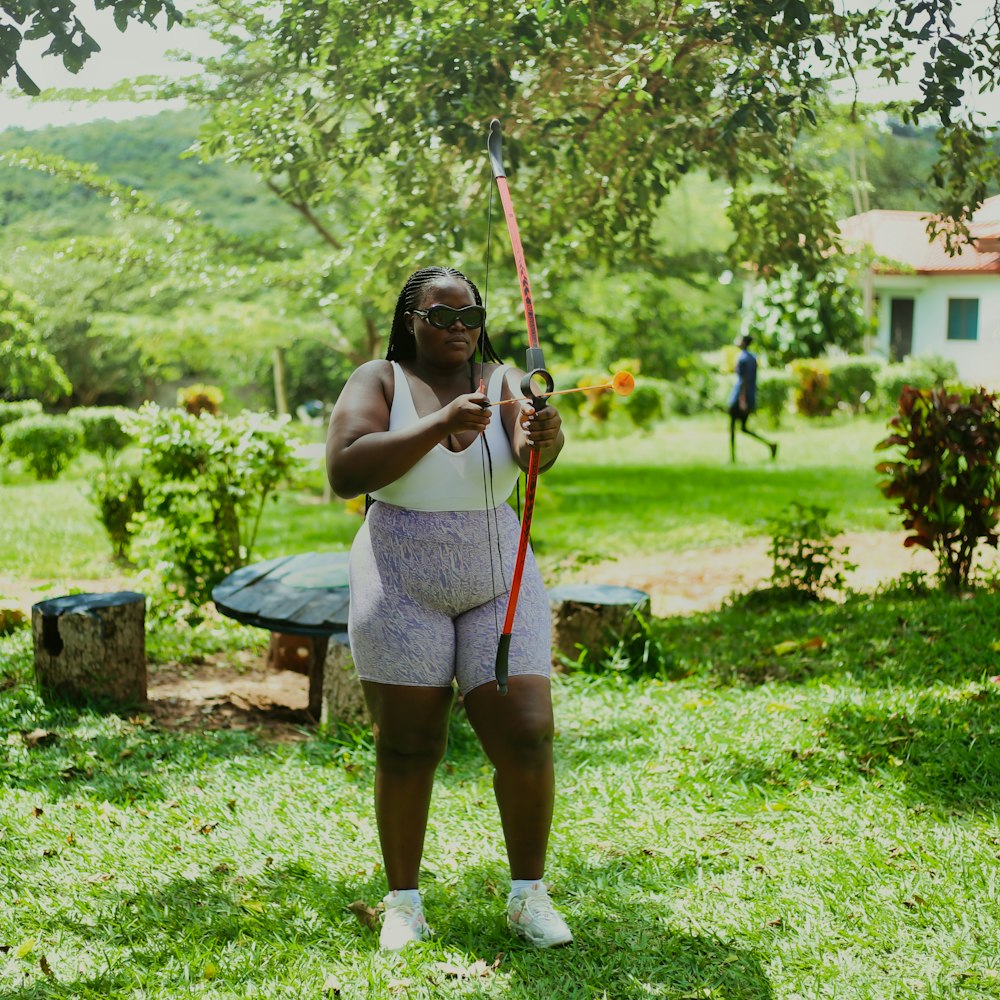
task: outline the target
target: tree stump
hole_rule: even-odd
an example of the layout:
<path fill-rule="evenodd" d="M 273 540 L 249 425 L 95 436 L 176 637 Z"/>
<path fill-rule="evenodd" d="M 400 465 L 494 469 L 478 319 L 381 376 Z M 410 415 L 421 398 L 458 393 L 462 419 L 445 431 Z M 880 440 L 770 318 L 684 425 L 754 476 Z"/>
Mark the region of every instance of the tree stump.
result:
<path fill-rule="evenodd" d="M 325 637 L 321 637 L 271 632 L 266 658 L 266 667 L 271 670 L 288 670 L 306 675 L 310 674 L 313 661 L 317 654 L 321 659 L 325 652 Z"/>
<path fill-rule="evenodd" d="M 330 637 L 323 669 L 321 723 L 331 725 L 339 722 L 354 726 L 369 725 L 370 720 L 361 685 L 354 666 L 347 633 L 336 633 Z"/>
<path fill-rule="evenodd" d="M 566 660 L 577 661 L 581 654 L 581 647 L 594 657 L 638 629 L 639 625 L 633 612 L 637 612 L 648 619 L 650 613 L 651 599 L 648 593 L 633 588 L 598 584 L 577 584 L 548 588 L 552 615 L 552 644 L 553 666 L 557 669 L 566 669 Z"/>
<path fill-rule="evenodd" d="M 32 606 L 32 623 L 36 682 L 42 693 L 77 702 L 104 700 L 124 705 L 145 701 L 147 697 L 146 661 L 144 636 L 145 596 L 132 591 L 106 594 L 79 594 L 50 599 Z"/>

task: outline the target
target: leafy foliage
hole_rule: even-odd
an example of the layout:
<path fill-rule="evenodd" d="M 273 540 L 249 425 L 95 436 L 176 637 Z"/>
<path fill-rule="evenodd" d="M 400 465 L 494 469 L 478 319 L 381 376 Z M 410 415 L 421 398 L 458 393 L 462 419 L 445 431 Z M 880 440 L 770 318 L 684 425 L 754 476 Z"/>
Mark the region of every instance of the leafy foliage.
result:
<path fill-rule="evenodd" d="M 163 571 L 166 586 L 195 606 L 208 602 L 214 584 L 250 559 L 266 502 L 280 484 L 287 482 L 301 466 L 284 421 L 246 412 L 236 417 L 219 417 L 206 413 L 196 416 L 181 410 L 166 410 L 149 403 L 140 410 L 133 425 L 141 449 L 145 503 L 141 516 L 142 556 Z"/>
<path fill-rule="evenodd" d="M 377 274 L 381 262 L 461 255 L 487 183 L 483 167 L 484 107 L 507 122 L 508 175 L 516 194 L 531 193 L 521 229 L 529 255 L 539 260 L 566 258 L 645 262 L 657 256 L 651 235 L 662 199 L 696 164 L 730 184 L 736 260 L 757 260 L 767 274 L 795 263 L 806 276 L 821 270 L 836 241 L 831 185 L 801 146 L 824 110 L 826 77 L 873 63 L 885 80 L 897 81 L 925 46 L 921 101 L 899 109 L 909 125 L 933 115 L 952 151 L 935 167 L 947 202 L 956 212 L 955 233 L 1000 171 L 1000 159 L 987 154 L 988 127 L 956 115 L 965 89 L 991 86 L 1000 40 L 985 22 L 959 36 L 951 20 L 952 0 L 913 0 L 846 11 L 832 0 L 781 2 L 758 0 L 660 6 L 623 0 L 606 4 L 491 2 L 386 2 L 373 7 L 332 0 L 319 7 L 308 0 L 288 0 L 273 20 L 258 4 L 234 1 L 208 9 L 200 20 L 229 51 L 206 62 L 208 74 L 171 89 L 201 103 L 212 117 L 200 144 L 205 155 L 235 158 L 257 171 L 347 261 L 353 254 Z M 570 221 L 560 207 L 581 205 Z"/>
<path fill-rule="evenodd" d="M 643 379 L 626 399 L 624 408 L 631 422 L 640 429 L 647 429 L 657 420 L 663 416 L 664 408 L 664 397 L 663 390 Z"/>
<path fill-rule="evenodd" d="M 28 416 L 38 415 L 43 412 L 42 404 L 38 400 L 29 399 L 9 402 L 0 402 L 0 441 L 2 441 L 4 427 L 9 424 Z"/>
<path fill-rule="evenodd" d="M 905 361 L 884 366 L 878 373 L 876 377 L 879 398 L 882 405 L 892 412 L 897 409 L 903 391 L 906 386 L 924 389 L 929 389 L 958 383 L 958 371 L 956 363 L 949 359 L 929 355 L 915 356 L 910 355 Z"/>
<path fill-rule="evenodd" d="M 83 435 L 78 424 L 66 416 L 40 414 L 23 418 L 7 426 L 4 430 L 2 449 L 6 457 L 21 462 L 26 469 L 38 479 L 49 480 L 56 479 L 79 453 L 83 445 Z"/>
<path fill-rule="evenodd" d="M 792 373 L 786 369 L 763 369 L 758 373 L 757 390 L 757 410 L 765 415 L 773 427 L 779 427 L 786 411 L 791 397 L 794 380 Z"/>
<path fill-rule="evenodd" d="M 768 551 L 773 563 L 771 579 L 772 587 L 811 600 L 819 599 L 826 590 L 844 590 L 846 583 L 844 571 L 856 568 L 847 561 L 848 547 L 837 549 L 832 540 L 836 533 L 829 523 L 827 508 L 793 503 L 772 521 L 772 536 Z"/>
<path fill-rule="evenodd" d="M 68 394 L 71 388 L 68 379 L 56 360 L 40 341 L 35 329 L 35 312 L 29 300 L 0 281 L 0 399 L 38 398 L 52 400 Z"/>
<path fill-rule="evenodd" d="M 130 411 L 122 407 L 77 407 L 68 411 L 68 416 L 80 425 L 83 436 L 83 448 L 99 456 L 107 462 L 116 454 L 121 451 L 133 440 L 129 429 Z"/>
<path fill-rule="evenodd" d="M 1000 518 L 1000 469 L 997 462 L 1000 449 L 1000 399 L 983 389 L 950 392 L 943 388 L 925 389 L 907 386 L 902 390 L 897 414 L 888 422 L 892 433 L 878 444 L 877 449 L 900 449 L 898 458 L 877 463 L 876 470 L 886 477 L 879 485 L 884 495 L 895 501 L 908 533 L 905 546 L 920 545 L 936 554 L 941 584 L 957 592 L 968 585 L 976 549 L 981 541 L 995 548 L 998 542 L 997 523 Z"/>
<path fill-rule="evenodd" d="M 857 349 L 870 326 L 864 316 L 860 291 L 844 267 L 828 264 L 812 276 L 795 266 L 791 266 L 769 281 L 755 295 L 745 322 L 744 332 L 752 335 L 770 361 L 780 364 L 799 358 L 817 358 L 834 348 L 852 351 Z"/>
<path fill-rule="evenodd" d="M 830 391 L 837 405 L 845 407 L 856 413 L 864 411 L 875 399 L 878 389 L 877 376 L 886 365 L 882 359 L 874 357 L 849 357 L 831 359 L 829 369 L 829 385 Z"/>
<path fill-rule="evenodd" d="M 58 0 L 54 3 L 41 0 L 7 0 L 0 9 L 13 24 L 0 22 L 0 80 L 5 79 L 13 69 L 17 85 L 25 94 L 36 95 L 40 93 L 39 85 L 25 72 L 17 57 L 23 40 L 49 39 L 50 43 L 44 54 L 59 56 L 67 70 L 76 74 L 90 57 L 100 50 L 100 46 L 88 32 L 76 13 L 76 4 L 70 0 Z M 96 10 L 111 8 L 118 29 L 124 32 L 130 20 L 153 24 L 160 13 L 164 14 L 168 28 L 181 20 L 181 15 L 173 0 L 93 0 Z"/>
<path fill-rule="evenodd" d="M 141 475 L 133 471 L 108 467 L 99 472 L 93 479 L 88 494 L 95 506 L 98 517 L 110 540 L 117 560 L 123 562 L 128 561 L 132 539 L 139 528 L 139 516 L 144 509 L 145 493 Z"/>
<path fill-rule="evenodd" d="M 789 366 L 794 378 L 795 406 L 798 413 L 812 417 L 829 415 L 833 411 L 836 401 L 831 389 L 830 378 L 830 364 L 824 359 L 795 359 Z"/>

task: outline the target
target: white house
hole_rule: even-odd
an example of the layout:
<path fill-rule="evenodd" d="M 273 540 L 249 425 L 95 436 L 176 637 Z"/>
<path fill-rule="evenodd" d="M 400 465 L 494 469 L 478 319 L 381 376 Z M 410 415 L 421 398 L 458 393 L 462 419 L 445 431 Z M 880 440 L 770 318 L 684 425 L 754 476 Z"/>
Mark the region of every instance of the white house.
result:
<path fill-rule="evenodd" d="M 870 273 L 878 328 L 873 351 L 897 362 L 909 355 L 938 355 L 955 361 L 962 382 L 1000 390 L 1000 195 L 984 201 L 969 227 L 975 243 L 952 257 L 946 252 L 943 239 L 931 242 L 926 233 L 928 214 L 911 211 L 874 210 L 843 220 L 840 225 L 847 247 L 868 244 L 878 258 Z"/>

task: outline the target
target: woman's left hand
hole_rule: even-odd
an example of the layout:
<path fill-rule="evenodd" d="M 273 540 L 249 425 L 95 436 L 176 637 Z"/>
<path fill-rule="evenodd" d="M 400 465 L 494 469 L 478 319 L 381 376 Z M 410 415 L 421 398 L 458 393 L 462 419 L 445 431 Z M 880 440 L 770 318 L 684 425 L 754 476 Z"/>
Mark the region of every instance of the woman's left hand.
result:
<path fill-rule="evenodd" d="M 533 449 L 544 451 L 561 440 L 561 417 L 557 409 L 550 405 L 536 411 L 530 402 L 522 402 L 518 419 L 524 433 L 526 441 Z"/>

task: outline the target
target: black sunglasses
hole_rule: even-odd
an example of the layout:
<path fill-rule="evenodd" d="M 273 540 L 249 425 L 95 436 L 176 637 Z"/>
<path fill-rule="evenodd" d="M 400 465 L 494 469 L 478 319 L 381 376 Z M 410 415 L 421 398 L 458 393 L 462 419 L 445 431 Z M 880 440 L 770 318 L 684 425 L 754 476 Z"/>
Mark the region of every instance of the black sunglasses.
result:
<path fill-rule="evenodd" d="M 484 326 L 486 315 L 486 311 L 484 307 L 477 305 L 470 305 L 457 310 L 445 305 L 437 304 L 426 310 L 413 309 L 413 314 L 422 317 L 433 326 L 439 329 L 447 329 L 455 323 L 456 319 L 461 321 L 462 325 L 468 329 L 478 329 Z"/>

